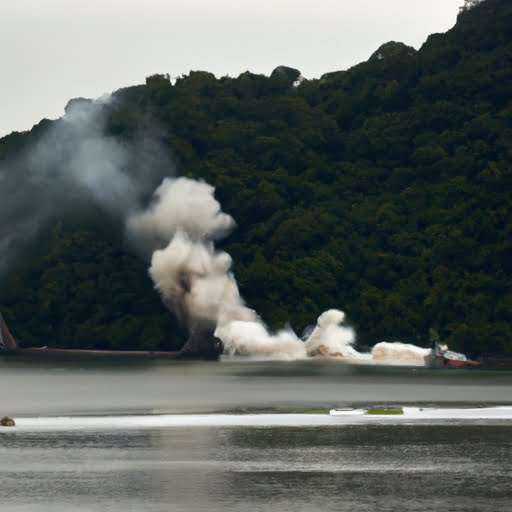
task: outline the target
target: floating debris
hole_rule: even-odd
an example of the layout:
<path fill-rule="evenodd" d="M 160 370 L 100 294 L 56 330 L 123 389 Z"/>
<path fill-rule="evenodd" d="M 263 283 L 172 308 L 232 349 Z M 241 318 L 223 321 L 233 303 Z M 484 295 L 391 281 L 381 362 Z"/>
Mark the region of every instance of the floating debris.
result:
<path fill-rule="evenodd" d="M 5 416 L 0 420 L 0 425 L 4 427 L 11 427 L 15 426 L 15 422 L 12 418 Z"/>

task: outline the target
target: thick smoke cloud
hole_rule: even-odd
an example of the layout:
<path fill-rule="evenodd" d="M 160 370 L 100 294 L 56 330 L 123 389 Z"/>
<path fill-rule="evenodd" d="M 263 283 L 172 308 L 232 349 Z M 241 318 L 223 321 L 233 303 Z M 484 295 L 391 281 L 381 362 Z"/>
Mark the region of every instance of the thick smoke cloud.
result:
<path fill-rule="evenodd" d="M 352 346 L 355 340 L 355 334 L 352 328 L 342 325 L 345 319 L 345 314 L 341 311 L 332 309 L 325 312 L 318 318 L 316 327 L 308 338 L 305 345 L 309 355 L 321 354 L 328 355 L 335 355 L 341 357 L 357 357 L 360 355 Z"/>
<path fill-rule="evenodd" d="M 128 222 L 128 232 L 141 244 L 152 251 L 166 246 L 177 231 L 181 230 L 193 241 L 205 241 L 223 238 L 231 232 L 235 225 L 234 219 L 221 211 L 221 207 L 218 201 L 213 196 L 214 188 L 206 183 L 185 178 L 173 179 L 166 178 L 155 191 L 153 201 L 147 210 L 131 216 Z"/>
<path fill-rule="evenodd" d="M 245 306 L 240 296 L 236 282 L 230 271 L 231 263 L 231 258 L 227 253 L 215 251 L 212 245 L 199 242 L 192 242 L 184 232 L 178 231 L 166 248 L 154 252 L 149 271 L 156 287 L 164 298 L 165 302 L 171 305 L 173 310 L 188 324 L 198 321 L 207 321 L 216 325 L 235 320 L 257 319 L 256 314 Z"/>
<path fill-rule="evenodd" d="M 166 178 L 156 190 L 152 203 L 147 210 L 131 216 L 127 225 L 129 236 L 145 248 L 153 250 L 149 272 L 165 303 L 175 312 L 182 324 L 189 327 L 197 322 L 208 322 L 214 326 L 234 320 L 257 320 L 257 315 L 245 306 L 231 271 L 232 258 L 226 252 L 214 250 L 213 240 L 228 234 L 235 225 L 233 218 L 222 212 L 220 205 L 213 195 L 214 189 L 208 184 L 186 178 L 171 179 Z"/>
<path fill-rule="evenodd" d="M 2 190 L 2 200 L 0 204 L 0 272 L 5 270 L 22 245 L 30 242 L 53 216 L 60 215 L 69 208 L 76 208 L 83 204 L 96 204 L 111 217 L 123 220 L 128 213 L 136 209 L 141 196 L 154 187 L 164 168 L 167 173 L 170 167 L 162 152 L 153 145 L 147 143 L 148 138 L 143 129 L 135 142 L 125 144 L 104 132 L 109 110 L 114 100 L 110 99 L 93 101 L 83 99 L 73 100 L 68 104 L 64 117 L 45 126 L 43 134 L 37 138 L 15 159 L 0 164 L 0 186 Z"/>
<path fill-rule="evenodd" d="M 406 344 L 399 342 L 380 342 L 374 346 L 371 353 L 373 361 L 385 363 L 393 362 L 395 364 L 409 364 L 424 365 L 430 353 L 430 350 L 410 344 Z"/>
<path fill-rule="evenodd" d="M 355 334 L 352 328 L 344 325 L 345 314 L 338 310 L 328 310 L 318 318 L 317 325 L 304 343 L 289 327 L 274 334 L 270 333 L 255 311 L 247 307 L 242 299 L 234 276 L 231 271 L 232 261 L 228 253 L 215 249 L 213 241 L 229 234 L 235 224 L 233 219 L 221 211 L 221 206 L 214 197 L 214 188 L 207 184 L 186 178 L 167 179 L 156 189 L 152 202 L 148 208 L 131 216 L 127 223 L 128 234 L 134 241 L 152 253 L 149 273 L 164 302 L 192 334 L 196 325 L 207 325 L 222 342 L 225 354 L 264 358 L 297 359 L 319 356 L 341 358 L 345 361 L 371 363 L 397 363 L 423 364 L 427 350 L 399 343 L 379 343 L 371 354 L 363 354 L 354 349 Z"/>
<path fill-rule="evenodd" d="M 209 324 L 222 342 L 226 354 L 293 359 L 303 358 L 319 354 L 343 356 L 355 353 L 351 346 L 355 339 L 353 331 L 340 325 L 344 318 L 343 312 L 332 310 L 321 315 L 317 326 L 305 344 L 290 328 L 274 334 L 269 333 L 255 311 L 249 309 L 241 298 L 236 281 L 231 271 L 232 259 L 226 252 L 215 250 L 213 241 L 227 235 L 235 225 L 233 219 L 222 211 L 219 203 L 214 197 L 214 188 L 207 184 L 186 178 L 173 179 L 165 179 L 155 192 L 153 201 L 147 210 L 131 216 L 128 222 L 128 232 L 133 240 L 153 250 L 149 272 L 166 305 L 176 314 L 181 323 L 192 331 L 196 324 Z"/>

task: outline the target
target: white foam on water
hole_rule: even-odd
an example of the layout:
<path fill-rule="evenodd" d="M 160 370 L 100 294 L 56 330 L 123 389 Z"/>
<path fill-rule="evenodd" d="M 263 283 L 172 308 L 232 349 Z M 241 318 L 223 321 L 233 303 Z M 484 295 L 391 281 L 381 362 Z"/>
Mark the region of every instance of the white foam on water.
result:
<path fill-rule="evenodd" d="M 352 328 L 344 324 L 345 316 L 344 312 L 332 308 L 321 314 L 314 329 L 305 341 L 300 340 L 291 329 L 283 330 L 275 334 L 270 334 L 264 325 L 259 321 L 234 321 L 217 328 L 215 333 L 223 342 L 226 356 L 242 357 L 255 360 L 301 360 L 311 358 L 326 358 L 356 365 L 424 366 L 431 351 L 414 345 L 397 342 L 380 342 L 368 353 L 359 352 L 354 347 L 356 335 Z"/>
<path fill-rule="evenodd" d="M 408 365 L 424 366 L 427 358 L 431 352 L 431 349 L 422 348 L 411 344 L 407 344 L 399 342 L 380 342 L 375 345 L 372 350 L 371 353 L 372 360 L 377 364 Z"/>
<path fill-rule="evenodd" d="M 129 430 L 151 428 L 204 427 L 241 426 L 266 426 L 319 425 L 332 423 L 328 415 L 306 414 L 248 414 L 244 415 L 226 414 L 175 414 L 171 415 L 110 416 L 78 417 L 29 417 L 16 419 L 16 427 L 5 428 L 5 431 L 26 430 L 47 430 L 51 431 L 58 430 Z"/>
<path fill-rule="evenodd" d="M 512 420 L 512 406 L 498 406 L 494 407 L 468 408 L 437 408 L 403 407 L 403 415 L 366 415 L 364 409 L 355 409 L 339 410 L 330 414 L 203 414 L 135 415 L 131 416 L 101 416 L 31 417 L 15 418 L 17 426 L 1 429 L 1 433 L 25 431 L 34 431 L 127 430 L 162 428 L 205 427 L 259 427 L 263 426 L 276 427 L 294 426 L 301 427 L 344 424 L 385 422 L 396 423 L 411 421 L 428 423 L 437 420 L 475 421 L 480 420 Z"/>
<path fill-rule="evenodd" d="M 483 407 L 467 408 L 447 408 L 417 407 L 405 406 L 401 408 L 404 414 L 367 414 L 367 409 L 332 409 L 329 415 L 341 418 L 351 418 L 355 417 L 369 421 L 380 421 L 423 420 L 490 420 L 494 419 L 505 420 L 512 420 L 512 406 Z"/>

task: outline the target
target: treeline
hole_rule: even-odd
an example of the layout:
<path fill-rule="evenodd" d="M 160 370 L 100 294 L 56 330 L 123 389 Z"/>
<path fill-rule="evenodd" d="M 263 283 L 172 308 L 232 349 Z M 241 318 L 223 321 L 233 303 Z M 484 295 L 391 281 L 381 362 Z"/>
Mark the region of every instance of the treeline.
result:
<path fill-rule="evenodd" d="M 148 77 L 146 84 L 117 91 L 108 110 L 107 134 L 129 143 L 149 117 L 158 128 L 155 136 L 181 174 L 204 179 L 216 186 L 216 196 L 239 225 L 223 246 L 234 258 L 234 270 L 243 296 L 274 329 L 289 321 L 299 333 L 324 310 L 336 306 L 345 311 L 363 346 L 383 340 L 401 340 L 427 346 L 432 328 L 454 348 L 474 354 L 512 354 L 512 262 L 511 201 L 512 179 L 512 5 L 506 0 L 489 0 L 460 15 L 457 25 L 446 34 L 433 34 L 419 51 L 393 41 L 382 46 L 367 61 L 348 70 L 301 82 L 298 70 L 280 66 L 268 77 L 247 72 L 236 78 L 216 78 L 208 72 L 193 72 L 172 82 L 164 74 Z M 0 287 L 0 305 L 13 331 L 27 344 L 124 348 L 175 348 L 183 342 L 183 334 L 161 304 L 146 273 L 147 263 L 137 257 L 123 238 L 122 230 L 91 206 L 91 212 L 55 219 L 23 260 L 4 276 Z M 0 158 L 10 159 L 47 130 L 47 121 L 25 134 L 13 134 L 0 140 Z"/>

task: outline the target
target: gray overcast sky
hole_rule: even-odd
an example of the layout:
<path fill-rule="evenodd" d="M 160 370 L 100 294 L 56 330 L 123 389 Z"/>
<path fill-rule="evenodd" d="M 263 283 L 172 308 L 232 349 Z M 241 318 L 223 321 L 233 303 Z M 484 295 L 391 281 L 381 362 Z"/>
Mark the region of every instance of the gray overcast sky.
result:
<path fill-rule="evenodd" d="M 0 136 L 15 130 L 26 130 L 43 118 L 59 118 L 68 99 L 79 96 L 97 97 L 122 87 L 143 82 L 146 76 L 156 73 L 168 73 L 175 76 L 194 70 L 208 70 L 219 76 L 236 76 L 246 70 L 267 75 L 279 64 L 297 67 L 308 78 L 318 77 L 326 72 L 344 69 L 364 60 L 385 41 L 396 40 L 419 48 L 430 33 L 445 31 L 454 25 L 461 0 L 0 0 Z"/>

